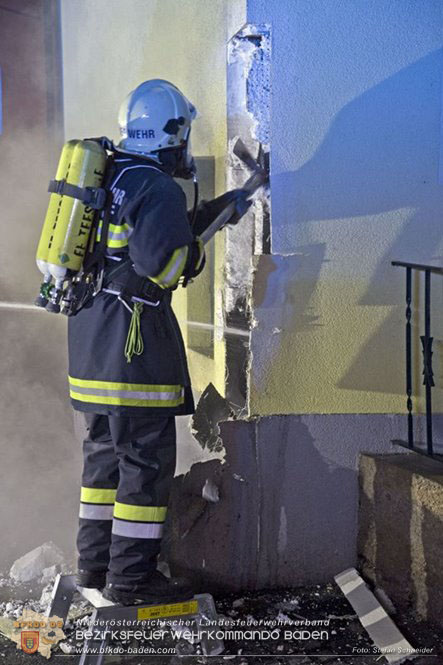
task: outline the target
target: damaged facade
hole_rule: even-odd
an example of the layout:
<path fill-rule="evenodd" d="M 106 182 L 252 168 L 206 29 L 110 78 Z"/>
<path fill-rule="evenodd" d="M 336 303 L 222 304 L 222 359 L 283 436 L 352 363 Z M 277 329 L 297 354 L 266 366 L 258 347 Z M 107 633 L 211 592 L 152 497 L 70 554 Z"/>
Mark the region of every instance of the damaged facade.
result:
<path fill-rule="evenodd" d="M 411 0 L 387 8 L 385 0 L 340 2 L 237 0 L 165 0 L 161 3 L 112 0 L 61 0 L 61 19 L 65 137 L 115 135 L 120 94 L 150 76 L 173 80 L 195 103 L 202 117 L 196 121 L 192 148 L 201 161 L 203 196 L 209 197 L 245 183 L 252 170 L 232 152 L 239 137 L 254 158 L 270 164 L 270 188 L 260 191 L 245 219 L 216 236 L 205 273 L 185 292 L 175 294 L 175 308 L 184 333 L 198 405 L 193 420 L 179 419 L 180 448 L 165 551 L 175 571 L 193 575 L 205 590 L 251 588 L 322 582 L 357 562 L 358 455 L 392 452 L 391 439 L 404 437 L 403 338 L 403 284 L 401 275 L 390 267 L 391 258 L 425 263 L 441 253 L 441 189 L 436 174 L 440 136 L 441 41 L 438 2 L 419 7 Z M 7 437 L 15 446 L 7 451 L 7 468 L 12 476 L 21 465 L 26 480 L 19 511 L 27 530 L 26 543 L 12 543 L 6 557 L 13 558 L 60 533 L 61 544 L 71 552 L 76 519 L 80 451 L 71 433 L 67 399 L 63 393 L 65 366 L 63 321 L 53 324 L 38 312 L 16 311 L 4 322 L 4 374 L 16 377 L 7 395 L 24 394 L 21 419 L 7 407 L 2 412 Z M 22 284 L 19 266 L 9 266 L 7 277 L 19 288 L 5 290 L 4 301 L 32 302 L 36 272 Z M 32 247 L 26 264 L 33 270 L 32 253 L 46 203 L 46 184 L 53 166 L 48 158 L 39 183 L 41 214 L 26 228 Z M 36 497 L 28 490 L 36 468 L 47 491 Z M 441 338 L 435 343 L 435 375 L 441 377 Z M 61 414 L 48 436 L 48 412 Z M 19 330 L 35 330 L 18 346 Z M 435 388 L 435 409 L 441 407 L 441 389 Z M 57 477 L 51 472 L 55 454 L 61 470 Z M 33 446 L 19 447 L 36 430 Z M 436 329 L 441 295 L 435 293 Z M 50 522 L 39 518 L 51 503 Z M 66 496 L 66 500 L 51 502 L 47 495 Z"/>
<path fill-rule="evenodd" d="M 422 263 L 430 260 L 429 243 L 419 232 L 413 208 L 421 209 L 423 222 L 441 250 L 442 238 L 437 229 L 440 194 L 434 167 L 439 134 L 430 117 L 424 118 L 418 162 L 409 155 L 405 137 L 421 100 L 409 96 L 409 82 L 423 75 L 431 86 L 439 81 L 438 56 L 425 55 L 440 43 L 432 30 L 423 35 L 412 64 L 406 38 L 413 19 L 394 11 L 388 20 L 400 26 L 395 40 L 396 58 L 389 71 L 377 59 L 371 34 L 381 11 L 386 31 L 386 4 L 378 2 L 371 9 L 357 1 L 349 12 L 334 6 L 334 22 L 323 20 L 311 2 L 267 3 L 252 0 L 247 3 L 246 24 L 227 42 L 228 187 L 241 186 L 250 172 L 232 151 L 238 136 L 255 156 L 261 143 L 271 159 L 271 189 L 261 193 L 243 224 L 225 231 L 224 283 L 218 293 L 219 319 L 238 334 L 225 332 L 225 384 L 217 395 L 212 384 L 204 392 L 193 420 L 196 439 L 209 432 L 199 424 L 212 422 L 210 441 L 215 439 L 225 458 L 195 464 L 176 481 L 168 552 L 175 566 L 183 574 L 197 570 L 202 587 L 251 588 L 322 582 L 357 562 L 358 487 L 357 472 L 360 454 L 397 453 L 390 440 L 405 437 L 403 329 L 403 285 L 390 266 L 390 259 L 400 255 Z M 379 137 L 390 133 L 390 162 L 382 195 L 378 164 L 387 158 Z M 219 502 L 206 502 L 201 489 L 208 481 L 218 488 Z M 428 114 L 438 115 L 441 101 L 427 89 Z M 403 179 L 413 182 L 421 171 L 427 180 L 407 193 Z M 340 58 L 357 64 L 344 82 Z M 441 324 L 437 303 L 442 299 L 435 286 L 434 316 Z M 359 34 L 358 47 L 344 39 L 347 32 Z M 441 409 L 443 392 L 435 390 L 436 410 Z M 423 434 L 423 422 L 416 418 L 417 438 Z M 420 386 L 415 385 L 416 404 L 420 404 Z M 434 130 L 435 146 L 428 144 Z"/>

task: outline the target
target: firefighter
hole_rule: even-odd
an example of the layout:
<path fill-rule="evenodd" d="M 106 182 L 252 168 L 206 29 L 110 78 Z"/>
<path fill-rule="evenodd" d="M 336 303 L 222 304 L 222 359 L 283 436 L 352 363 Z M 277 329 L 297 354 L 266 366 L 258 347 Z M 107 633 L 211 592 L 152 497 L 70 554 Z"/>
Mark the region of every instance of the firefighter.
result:
<path fill-rule="evenodd" d="M 190 132 L 196 109 L 175 86 L 164 80 L 150 80 L 141 84 L 125 99 L 119 114 L 121 140 L 113 154 L 113 168 L 107 187 L 113 198 L 98 227 L 96 244 L 106 245 L 105 266 L 100 290 L 68 322 L 70 396 L 74 409 L 84 412 L 88 432 L 83 444 L 84 461 L 77 546 L 79 555 L 77 581 L 81 587 L 104 588 L 104 597 L 121 604 L 144 602 L 169 602 L 192 597 L 192 590 L 185 581 L 163 576 L 156 568 L 176 459 L 175 416 L 193 413 L 194 406 L 184 346 L 180 330 L 171 306 L 172 290 L 201 273 L 205 261 L 203 245 L 198 236 L 227 204 L 234 201 L 237 208 L 230 222 L 235 224 L 250 205 L 243 190 L 236 190 L 199 206 L 192 229 L 183 191 L 174 178 L 187 178 L 193 175 L 193 162 L 190 149 Z"/>

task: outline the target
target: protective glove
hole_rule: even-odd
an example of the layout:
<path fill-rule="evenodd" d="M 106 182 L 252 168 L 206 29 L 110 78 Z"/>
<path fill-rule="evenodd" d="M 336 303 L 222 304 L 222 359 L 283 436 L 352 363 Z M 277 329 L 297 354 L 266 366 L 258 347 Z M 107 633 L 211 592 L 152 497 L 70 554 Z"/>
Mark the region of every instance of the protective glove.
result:
<path fill-rule="evenodd" d="M 227 192 L 211 201 L 201 201 L 198 207 L 195 222 L 193 228 L 194 235 L 201 235 L 205 230 L 218 216 L 230 204 L 234 203 L 235 209 L 227 224 L 237 224 L 253 202 L 246 197 L 250 196 L 250 193 L 240 188 Z"/>
<path fill-rule="evenodd" d="M 202 240 L 197 236 L 189 247 L 188 258 L 183 274 L 184 280 L 183 278 L 182 286 L 186 287 L 189 281 L 199 275 L 202 271 L 205 265 L 206 259 L 204 246 Z"/>
<path fill-rule="evenodd" d="M 226 193 L 216 200 L 224 200 L 224 204 L 221 208 L 221 210 L 233 203 L 235 204 L 235 209 L 232 215 L 226 223 L 233 225 L 237 224 L 242 217 L 247 211 L 252 204 L 252 200 L 247 200 L 251 193 L 239 188 Z"/>

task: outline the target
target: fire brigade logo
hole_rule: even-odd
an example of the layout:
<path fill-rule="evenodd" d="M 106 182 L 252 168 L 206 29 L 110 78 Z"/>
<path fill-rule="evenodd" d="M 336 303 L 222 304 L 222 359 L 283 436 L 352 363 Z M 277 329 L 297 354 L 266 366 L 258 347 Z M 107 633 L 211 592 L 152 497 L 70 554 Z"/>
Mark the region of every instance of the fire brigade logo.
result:
<path fill-rule="evenodd" d="M 25 607 L 23 611 L 23 616 L 18 618 L 14 621 L 10 620 L 11 634 L 10 639 L 17 645 L 17 649 L 21 649 L 25 653 L 32 654 L 38 651 L 41 655 L 49 659 L 51 655 L 51 648 L 60 642 L 65 636 L 63 630 L 63 620 L 56 616 L 48 617 Z"/>
<path fill-rule="evenodd" d="M 24 652 L 30 654 L 34 653 L 38 650 L 39 644 L 39 631 L 22 631 L 21 636 L 21 647 Z"/>

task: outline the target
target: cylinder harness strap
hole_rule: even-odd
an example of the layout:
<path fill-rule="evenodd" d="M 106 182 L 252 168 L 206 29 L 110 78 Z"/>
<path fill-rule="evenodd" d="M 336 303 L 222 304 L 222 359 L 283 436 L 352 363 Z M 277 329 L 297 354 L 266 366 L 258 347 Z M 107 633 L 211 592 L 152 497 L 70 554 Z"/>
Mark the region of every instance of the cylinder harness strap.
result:
<path fill-rule="evenodd" d="M 48 192 L 57 194 L 61 196 L 65 195 L 79 200 L 84 204 L 95 210 L 100 210 L 104 208 L 106 201 L 107 194 L 105 189 L 93 187 L 79 187 L 69 183 L 64 179 L 60 180 L 51 180 L 48 187 Z"/>

